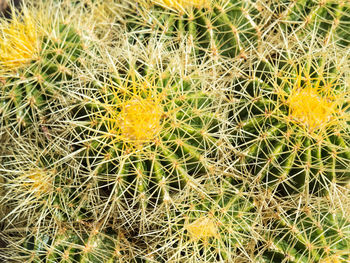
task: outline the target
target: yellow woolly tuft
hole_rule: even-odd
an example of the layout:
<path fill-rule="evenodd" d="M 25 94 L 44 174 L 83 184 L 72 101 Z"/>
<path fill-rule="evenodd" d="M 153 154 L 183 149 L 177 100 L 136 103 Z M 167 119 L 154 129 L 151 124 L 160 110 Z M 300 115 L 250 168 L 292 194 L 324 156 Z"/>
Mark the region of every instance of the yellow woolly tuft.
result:
<path fill-rule="evenodd" d="M 21 17 L 16 17 L 9 22 L 5 21 L 0 21 L 0 69 L 11 70 L 18 68 L 24 65 L 34 58 L 39 48 L 39 42 L 38 31 L 34 21 L 32 17 L 28 14 Z"/>
<path fill-rule="evenodd" d="M 162 103 L 162 97 L 156 92 L 155 88 L 151 87 L 148 83 L 139 84 L 135 82 L 133 88 L 129 90 L 127 89 L 112 87 L 113 93 L 115 99 L 112 104 L 107 100 L 104 106 L 105 110 L 105 114 L 100 116 L 100 118 L 107 128 L 109 134 L 116 138 L 116 142 L 119 141 L 127 144 L 130 146 L 139 146 L 155 139 L 158 135 L 162 128 L 162 120 L 164 113 Z"/>
<path fill-rule="evenodd" d="M 348 95 L 343 92 L 335 90 L 338 83 L 336 78 L 331 80 L 329 77 L 322 74 L 312 77 L 304 70 L 295 75 L 285 79 L 285 84 L 288 86 L 293 83 L 289 93 L 280 90 L 280 93 L 283 103 L 287 104 L 289 109 L 288 116 L 291 121 L 300 125 L 310 132 L 326 129 L 332 126 L 339 124 L 340 121 L 345 118 L 344 113 L 344 109 L 341 109 L 344 102 L 344 98 Z"/>
<path fill-rule="evenodd" d="M 321 261 L 320 263 L 341 263 L 340 258 L 339 260 L 337 256 L 331 256 L 333 257 L 329 257 Z"/>
<path fill-rule="evenodd" d="M 26 172 L 21 176 L 18 179 L 22 188 L 27 189 L 25 190 L 32 193 L 37 197 L 45 194 L 49 192 L 52 187 L 52 185 L 53 171 L 51 171 L 43 169 L 34 169 Z"/>
<path fill-rule="evenodd" d="M 182 9 L 191 8 L 189 7 L 201 8 L 206 6 L 209 4 L 209 0 L 152 0 L 152 2 L 171 8 L 180 10 Z"/>
<path fill-rule="evenodd" d="M 307 126 L 311 130 L 319 128 L 331 121 L 332 117 L 336 115 L 337 109 L 337 104 L 330 98 L 321 95 L 320 92 L 311 87 L 303 89 L 297 89 L 293 90 L 288 100 L 289 107 L 290 111 L 289 113 L 292 118 L 297 121 Z"/>
<path fill-rule="evenodd" d="M 206 239 L 217 236 L 217 232 L 218 232 L 217 226 L 213 220 L 209 218 L 205 217 L 201 218 L 199 218 L 192 223 L 187 226 L 186 227 L 187 230 L 190 236 L 193 240 L 201 240 Z"/>
<path fill-rule="evenodd" d="M 154 99 L 150 98 L 134 98 L 127 101 L 121 105 L 121 111 L 119 115 L 119 127 L 121 131 L 121 136 L 127 140 L 138 141 L 148 141 L 154 138 L 159 132 L 161 128 L 161 118 L 163 113 L 161 108 Z"/>

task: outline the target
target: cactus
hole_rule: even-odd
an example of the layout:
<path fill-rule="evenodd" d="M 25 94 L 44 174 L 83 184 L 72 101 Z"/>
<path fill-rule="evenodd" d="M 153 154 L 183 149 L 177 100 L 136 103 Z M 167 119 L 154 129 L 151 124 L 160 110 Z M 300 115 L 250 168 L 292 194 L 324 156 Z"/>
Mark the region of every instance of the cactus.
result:
<path fill-rule="evenodd" d="M 231 113 L 233 150 L 235 154 L 235 168 L 244 176 L 251 174 L 260 182 L 265 183 L 270 187 L 275 187 L 276 191 L 282 194 L 305 190 L 312 193 L 325 193 L 331 183 L 343 184 L 350 179 L 349 166 L 350 155 L 349 124 L 349 90 L 347 73 L 349 68 L 348 60 L 340 56 L 348 58 L 346 53 L 341 53 L 337 48 L 325 47 L 308 46 L 297 43 L 298 47 L 281 48 L 254 62 L 250 67 L 235 80 L 232 86 L 233 91 L 229 91 L 228 100 L 233 109 Z"/>
<path fill-rule="evenodd" d="M 269 12 L 266 14 L 271 17 L 271 24 L 274 25 L 277 23 L 283 29 L 290 33 L 294 32 L 304 35 L 311 31 L 313 35 L 318 37 L 320 41 L 323 37 L 326 43 L 330 40 L 335 41 L 338 45 L 346 47 L 350 44 L 350 34 L 350 3 L 346 0 L 304 0 L 300 1 L 284 0 L 272 0 L 268 8 Z"/>
<path fill-rule="evenodd" d="M 256 229 L 259 223 L 259 215 L 257 215 L 251 196 L 252 194 L 243 190 L 243 188 L 237 188 L 229 184 L 214 187 L 208 182 L 202 190 L 198 191 L 198 188 L 189 187 L 159 209 L 161 214 L 156 214 L 155 218 L 149 234 L 147 232 L 143 235 L 149 239 L 150 249 L 150 257 L 156 262 L 248 262 L 253 253 L 258 236 Z"/>
<path fill-rule="evenodd" d="M 256 46 L 260 36 L 260 28 L 257 21 L 259 12 L 251 5 L 246 1 L 225 0 L 221 1 L 201 0 L 192 1 L 172 0 L 138 0 L 134 11 L 130 11 L 126 18 L 126 22 L 127 30 L 138 34 L 138 40 L 142 40 L 155 34 L 170 36 L 172 40 L 176 40 L 177 38 L 184 39 L 188 36 L 195 45 L 197 53 L 201 54 L 210 53 L 227 57 L 234 57 L 238 55 L 244 56 L 245 52 L 250 48 Z"/>
<path fill-rule="evenodd" d="M 44 148 L 27 140 L 25 145 L 21 145 L 20 149 L 14 145 L 9 149 L 9 153 L 5 156 L 3 164 L 0 165 L 0 179 L 4 181 L 3 187 L 4 193 L 0 198 L 0 202 L 5 206 L 9 207 L 10 212 L 0 220 L 4 222 L 5 226 L 10 222 L 20 221 L 25 222 L 27 226 L 41 226 L 43 229 L 47 224 L 51 227 L 55 224 L 62 224 L 65 222 L 74 222 L 93 218 L 91 211 L 88 210 L 88 205 L 84 196 L 85 193 L 80 186 L 79 180 L 71 167 L 73 164 L 64 160 L 64 156 L 61 149 L 57 149 L 56 145 L 48 146 Z M 24 142 L 23 137 L 21 142 Z"/>
<path fill-rule="evenodd" d="M 348 217 L 350 166 L 349 108 L 350 62 L 349 43 L 350 7 L 346 0 L 261 0 L 83 0 L 44 0 L 21 5 L 21 11 L 13 9 L 10 18 L 0 18 L 0 260 L 12 262 L 203 262 L 317 262 L 322 263 L 349 262 L 350 224 Z"/>
<path fill-rule="evenodd" d="M 266 226 L 264 234 L 265 238 L 261 246 L 260 250 L 262 254 L 262 262 L 286 262 L 290 263 L 303 262 L 318 262 L 322 263 L 339 262 L 349 262 L 350 258 L 349 248 L 350 246 L 350 222 L 348 217 L 337 209 L 334 210 L 329 207 L 323 206 L 328 202 L 326 200 L 323 205 L 314 206 L 308 204 L 302 205 L 297 208 L 291 208 L 289 203 L 288 209 L 278 206 L 277 211 L 274 211 L 272 217 L 266 220 Z"/>
<path fill-rule="evenodd" d="M 36 11 L 32 11 L 33 7 L 26 7 L 21 13 L 9 20 L 1 19 L 0 24 L 0 78 L 1 82 L 0 101 L 1 122 L 2 126 L 12 127 L 12 129 L 22 128 L 31 123 L 42 121 L 57 105 L 62 83 L 71 79 L 76 66 L 82 49 L 82 43 L 78 34 L 70 25 L 66 25 L 58 18 L 50 18 Z"/>
<path fill-rule="evenodd" d="M 100 263 L 125 262 L 137 262 L 133 255 L 133 244 L 127 240 L 122 230 L 115 231 L 110 228 L 101 231 L 99 227 L 94 227 L 90 226 L 84 227 L 79 226 L 74 229 L 68 227 L 64 227 L 54 230 L 34 234 L 28 233 L 28 235 L 11 243 L 9 247 L 11 256 L 10 260 L 22 259 L 26 262 L 43 262 L 50 263 L 59 262 Z"/>
<path fill-rule="evenodd" d="M 167 199 L 175 191 L 212 169 L 211 162 L 216 153 L 215 147 L 218 135 L 220 114 L 219 109 L 219 101 L 213 91 L 204 90 L 200 85 L 200 81 L 191 80 L 187 77 L 182 77 L 176 72 L 171 72 L 170 65 L 166 70 L 156 69 L 143 69 L 148 62 L 141 63 L 141 66 L 130 64 L 129 69 L 123 73 L 115 73 L 103 80 L 96 80 L 80 94 L 84 94 L 72 111 L 74 115 L 67 121 L 70 127 L 77 127 L 69 135 L 73 134 L 73 146 L 76 152 L 76 159 L 94 175 L 93 183 L 97 182 L 112 196 L 118 196 L 118 203 L 124 198 L 129 199 L 132 204 L 142 204 L 142 207 L 150 207 Z M 130 60 L 124 63 L 134 63 Z"/>

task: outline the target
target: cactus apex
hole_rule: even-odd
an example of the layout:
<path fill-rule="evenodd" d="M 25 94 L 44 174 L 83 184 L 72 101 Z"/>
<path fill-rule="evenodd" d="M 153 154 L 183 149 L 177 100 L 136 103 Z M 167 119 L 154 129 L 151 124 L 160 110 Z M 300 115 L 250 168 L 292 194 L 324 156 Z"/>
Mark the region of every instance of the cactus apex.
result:
<path fill-rule="evenodd" d="M 204 6 L 208 6 L 208 5 L 210 2 L 210 0 L 151 0 L 152 3 L 155 3 L 172 9 L 179 10 L 185 9 L 193 7 L 196 8 L 200 8 Z"/>
<path fill-rule="evenodd" d="M 39 32 L 34 20 L 32 14 L 25 12 L 22 16 L 16 17 L 9 21 L 1 21 L 0 26 L 0 68 L 4 69 L 8 69 L 12 70 L 18 68 L 32 60 L 35 56 L 39 50 L 40 46 L 39 36 Z"/>

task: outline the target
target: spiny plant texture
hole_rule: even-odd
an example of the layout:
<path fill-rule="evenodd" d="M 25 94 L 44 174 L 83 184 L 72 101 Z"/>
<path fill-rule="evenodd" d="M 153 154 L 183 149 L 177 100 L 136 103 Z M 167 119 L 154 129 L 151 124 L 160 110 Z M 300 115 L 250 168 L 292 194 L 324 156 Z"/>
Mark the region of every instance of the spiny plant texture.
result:
<path fill-rule="evenodd" d="M 150 244 L 149 254 L 155 262 L 249 262 L 254 250 L 257 240 L 258 235 L 255 229 L 259 223 L 259 215 L 256 214 L 255 207 L 252 201 L 252 193 L 246 192 L 242 187 L 238 188 L 230 184 L 223 185 L 214 187 L 211 182 L 207 182 L 204 187 L 200 190 L 188 187 L 181 192 L 169 203 L 162 206 L 157 212 L 161 211 L 153 222 L 153 227 L 150 232 L 143 234 Z"/>
<path fill-rule="evenodd" d="M 350 8 L 347 0 L 81 0 L 44 0 L 25 2 L 20 10 L 12 9 L 11 18 L 0 18 L 0 261 L 13 262 L 79 263 L 146 262 L 245 262 L 336 263 L 350 262 L 349 180 L 350 176 L 350 53 L 347 49 L 350 39 Z"/>
<path fill-rule="evenodd" d="M 316 43 L 307 45 L 298 41 L 296 45 L 286 48 L 287 44 L 270 52 L 253 58 L 248 67 L 243 69 L 243 63 L 239 65 L 242 74 L 233 81 L 228 92 L 228 100 L 232 107 L 231 117 L 233 149 L 236 159 L 234 165 L 243 176 L 250 174 L 256 177 L 256 181 L 276 186 L 275 190 L 283 194 L 304 190 L 314 193 L 329 189 L 331 183 L 346 183 L 350 177 L 349 168 L 350 152 L 349 123 L 349 61 L 347 53 L 331 46 L 323 48 Z"/>
<path fill-rule="evenodd" d="M 57 149 L 56 145 L 48 145 L 45 146 L 22 139 L 20 144 L 15 145 L 3 159 L 3 163 L 0 166 L 0 178 L 4 183 L 0 185 L 3 189 L 3 193 L 0 200 L 1 203 L 9 208 L 9 213 L 0 219 L 4 223 L 6 228 L 11 226 L 14 221 L 22 221 L 26 226 L 39 227 L 43 229 L 47 226 L 51 227 L 55 224 L 62 224 L 65 222 L 73 222 L 92 219 L 93 212 L 87 206 L 85 193 L 79 182 L 78 175 L 73 173 L 72 162 L 65 160 L 66 152 L 61 149 Z"/>
<path fill-rule="evenodd" d="M 197 71 L 189 72 L 173 65 L 184 62 L 176 60 L 177 54 L 162 50 L 156 51 L 150 56 L 145 46 L 136 47 L 127 43 L 120 54 L 110 64 L 111 72 L 100 73 L 102 76 L 87 81 L 76 94 L 76 102 L 70 111 L 72 115 L 67 121 L 68 126 L 75 128 L 69 134 L 72 138 L 75 155 L 87 175 L 86 182 L 93 184 L 107 195 L 107 200 L 116 203 L 127 200 L 128 206 L 150 207 L 169 199 L 172 193 L 187 184 L 194 183 L 194 179 L 208 173 L 214 172 L 212 164 L 219 152 L 217 144 L 220 128 L 220 95 L 205 85 Z M 172 55 L 175 61 L 165 63 Z"/>
<path fill-rule="evenodd" d="M 328 201 L 322 200 L 322 204 L 300 203 L 296 200 L 292 201 L 293 205 L 282 201 L 274 200 L 275 204 L 269 204 L 275 209 L 268 209 L 265 217 L 264 240 L 261 246 L 262 262 L 283 262 L 294 263 L 298 262 L 341 263 L 349 262 L 350 258 L 350 221 L 348 216 L 338 209 L 333 210 Z"/>
<path fill-rule="evenodd" d="M 275 27 L 276 25 L 289 33 L 295 33 L 301 35 L 305 35 L 310 33 L 319 38 L 320 42 L 323 38 L 325 42 L 332 41 L 336 42 L 339 45 L 345 47 L 350 44 L 350 3 L 346 0 L 305 0 L 301 1 L 287 0 L 273 0 L 260 7 L 263 9 L 267 8 L 268 10 L 267 14 L 269 17 L 270 26 Z"/>
<path fill-rule="evenodd" d="M 130 8 L 131 11 L 126 15 L 126 22 L 127 30 L 138 34 L 140 40 L 156 34 L 168 36 L 176 42 L 178 38 L 182 40 L 189 37 L 189 40 L 195 44 L 197 54 L 210 53 L 216 55 L 222 55 L 226 57 L 234 57 L 238 55 L 244 56 L 246 50 L 257 45 L 261 34 L 259 24 L 258 11 L 247 1 L 223 0 L 197 0 L 193 1 L 185 0 L 137 0 L 134 9 Z"/>
<path fill-rule="evenodd" d="M 53 14 L 46 10 L 54 7 L 52 3 L 48 2 L 45 10 L 37 10 L 32 6 L 24 7 L 22 13 L 14 13 L 11 20 L 0 19 L 0 83 L 1 87 L 0 94 L 0 106 L 1 120 L 0 124 L 4 127 L 11 127 L 11 129 L 19 129 L 24 127 L 31 123 L 42 121 L 53 109 L 56 104 L 59 104 L 58 100 L 62 83 L 71 79 L 78 64 L 78 59 L 82 50 L 82 42 L 78 33 L 68 22 L 63 20 L 60 13 L 62 9 Z"/>
<path fill-rule="evenodd" d="M 22 237 L 9 237 L 12 241 L 7 249 L 9 252 L 7 256 L 10 261 L 17 262 L 16 260 L 36 263 L 41 262 L 52 263 L 56 262 L 65 263 L 69 262 L 90 263 L 136 262 L 137 262 L 134 254 L 135 250 L 132 243 L 126 238 L 122 230 L 116 231 L 109 227 L 101 231 L 100 227 L 89 224 L 86 226 L 81 225 L 69 226 L 64 226 L 60 228 L 37 233 L 37 231 L 22 233 Z"/>
<path fill-rule="evenodd" d="M 119 11 L 124 9 L 118 3 L 117 5 L 115 0 L 101 0 L 97 1 L 89 1 L 86 3 L 88 7 L 88 12 L 90 12 L 92 16 L 94 23 L 94 27 L 92 31 L 97 37 L 99 39 L 105 44 L 112 46 L 120 39 L 120 35 L 122 35 L 126 32 L 124 31 L 122 23 L 116 23 L 116 21 L 124 21 L 124 12 Z M 121 31 L 116 32 L 117 27 Z"/>

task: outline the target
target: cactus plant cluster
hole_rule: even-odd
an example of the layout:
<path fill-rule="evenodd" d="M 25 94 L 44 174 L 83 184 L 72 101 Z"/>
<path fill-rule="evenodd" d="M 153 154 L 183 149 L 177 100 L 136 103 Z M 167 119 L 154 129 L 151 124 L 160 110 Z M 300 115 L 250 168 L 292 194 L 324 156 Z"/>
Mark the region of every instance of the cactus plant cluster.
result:
<path fill-rule="evenodd" d="M 136 0 L 93 0 L 75 1 L 42 0 L 22 2 L 20 8 L 8 1 L 8 17 L 0 17 L 0 262 L 107 262 L 316 262 L 350 262 L 350 165 L 350 54 L 348 50 L 350 39 L 350 3 L 346 1 L 307 0 L 299 1 L 277 0 Z"/>

